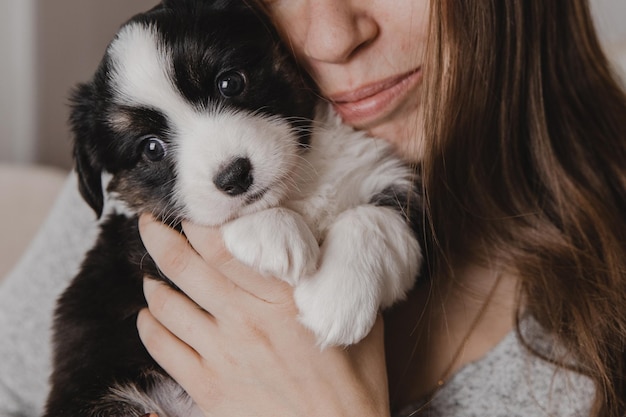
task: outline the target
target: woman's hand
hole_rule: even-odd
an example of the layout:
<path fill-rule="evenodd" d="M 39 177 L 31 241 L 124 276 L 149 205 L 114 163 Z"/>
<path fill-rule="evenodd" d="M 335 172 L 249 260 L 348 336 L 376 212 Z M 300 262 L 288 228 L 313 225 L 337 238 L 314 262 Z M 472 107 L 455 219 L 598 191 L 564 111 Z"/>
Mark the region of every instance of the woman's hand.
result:
<path fill-rule="evenodd" d="M 291 287 L 279 280 L 261 276 L 234 260 L 223 246 L 219 230 L 187 224 L 183 224 L 186 237 L 144 215 L 140 220 L 140 232 L 146 247 L 160 268 L 185 294 L 175 291 L 168 286 L 151 279 L 146 279 L 144 288 L 149 310 L 142 311 L 138 319 L 139 336 L 154 359 L 185 389 L 207 416 L 249 417 L 350 416 L 388 416 L 389 410 L 383 340 L 383 326 L 380 318 L 370 335 L 359 344 L 348 348 L 330 347 L 320 351 L 312 334 L 298 322 Z"/>

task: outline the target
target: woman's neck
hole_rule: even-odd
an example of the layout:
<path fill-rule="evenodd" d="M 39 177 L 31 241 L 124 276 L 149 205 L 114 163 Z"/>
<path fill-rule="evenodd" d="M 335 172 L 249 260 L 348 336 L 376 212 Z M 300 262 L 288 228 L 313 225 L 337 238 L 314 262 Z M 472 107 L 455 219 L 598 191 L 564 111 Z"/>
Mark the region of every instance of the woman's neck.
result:
<path fill-rule="evenodd" d="M 482 357 L 500 342 L 513 328 L 515 324 L 517 280 L 515 276 L 498 273 L 489 269 L 476 266 L 455 269 L 453 278 L 440 282 L 435 280 L 418 286 L 409 296 L 407 300 L 390 310 L 385 316 L 387 356 L 390 386 L 391 403 L 401 405 L 425 398 L 436 390 L 465 365 Z"/>

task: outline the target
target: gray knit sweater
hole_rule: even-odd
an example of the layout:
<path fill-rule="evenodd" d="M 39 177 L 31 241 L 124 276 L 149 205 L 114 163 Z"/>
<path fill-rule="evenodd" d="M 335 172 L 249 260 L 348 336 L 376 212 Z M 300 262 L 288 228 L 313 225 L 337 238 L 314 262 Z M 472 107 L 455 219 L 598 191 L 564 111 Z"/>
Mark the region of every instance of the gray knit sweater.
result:
<path fill-rule="evenodd" d="M 47 393 L 47 380 L 51 366 L 50 330 L 54 305 L 57 297 L 77 271 L 83 255 L 96 239 L 97 223 L 91 210 L 82 200 L 77 191 L 76 178 L 71 176 L 42 229 L 21 261 L 0 287 L 0 417 L 34 417 L 40 415 Z M 443 387 L 426 407 L 422 404 L 409 405 L 396 413 L 398 417 L 414 415 L 443 416 L 533 416 L 588 416 L 594 389 L 590 379 L 565 370 L 556 371 L 553 366 L 528 353 L 513 331 L 504 340 L 482 359 L 466 366 Z M 523 330 L 527 339 L 541 347 L 551 346 L 550 339 L 535 322 L 529 319 L 524 322 Z"/>

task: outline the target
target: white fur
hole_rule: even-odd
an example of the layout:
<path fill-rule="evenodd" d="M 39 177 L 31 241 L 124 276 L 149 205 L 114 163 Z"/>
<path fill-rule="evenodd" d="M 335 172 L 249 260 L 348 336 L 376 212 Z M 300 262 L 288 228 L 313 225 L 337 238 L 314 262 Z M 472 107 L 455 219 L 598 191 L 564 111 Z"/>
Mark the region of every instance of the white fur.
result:
<path fill-rule="evenodd" d="M 157 381 L 154 388 L 150 392 L 145 392 L 136 386 L 131 384 L 122 386 L 118 385 L 111 388 L 108 394 L 104 399 L 106 403 L 124 403 L 134 407 L 144 413 L 154 413 L 161 417 L 177 417 L 181 416 L 190 417 L 204 417 L 204 414 L 183 389 L 180 385 L 170 378 L 155 375 Z"/>
<path fill-rule="evenodd" d="M 380 307 L 385 307 L 403 298 L 412 285 L 421 263 L 420 247 L 402 215 L 395 210 L 370 204 L 372 197 L 393 185 L 411 189 L 412 171 L 393 156 L 389 144 L 379 139 L 371 138 L 339 123 L 337 117 L 329 111 L 321 110 L 311 142 L 312 148 L 303 158 L 294 175 L 295 184 L 283 206 L 290 209 L 281 213 L 292 218 L 266 216 L 263 212 L 234 220 L 223 227 L 225 244 L 237 258 L 252 267 L 264 270 L 295 285 L 295 299 L 300 311 L 300 320 L 315 333 L 320 346 L 354 344 L 369 333 Z M 320 259 L 314 260 L 310 257 L 314 250 L 308 233 L 302 233 L 301 226 L 284 228 L 289 221 L 300 222 L 301 217 L 321 245 Z M 294 279 L 294 267 L 290 260 L 307 260 L 311 265 L 297 266 L 303 273 L 310 269 L 314 262 L 317 267 L 314 272 Z M 252 216 L 264 225 L 252 226 Z M 236 228 L 240 233 L 231 232 Z"/>
<path fill-rule="evenodd" d="M 301 277 L 312 274 L 317 269 L 320 250 L 318 243 L 309 226 L 299 214 L 289 209 L 279 207 L 264 210 L 240 217 L 224 225 L 222 231 L 226 247 L 234 256 L 245 264 L 253 266 L 260 272 L 275 276 L 280 277 L 292 285 L 296 286 Z"/>
<path fill-rule="evenodd" d="M 321 346 L 354 344 L 367 335 L 371 329 L 381 306 L 385 307 L 402 298 L 410 288 L 417 273 L 417 264 L 420 254 L 418 245 L 405 223 L 392 209 L 372 206 L 360 206 L 342 213 L 332 225 L 322 246 L 320 267 L 315 273 L 300 280 L 295 289 L 295 300 L 300 312 L 300 321 L 314 332 Z"/>
<path fill-rule="evenodd" d="M 116 93 L 115 97 L 116 103 L 132 106 L 147 106 L 157 109 L 167 106 L 169 116 L 183 121 L 189 117 L 191 108 L 180 94 L 172 82 L 173 71 L 171 58 L 167 49 L 163 47 L 157 29 L 153 26 L 147 26 L 137 23 L 131 23 L 121 29 L 107 51 L 112 66 L 111 71 L 111 79 Z"/>
<path fill-rule="evenodd" d="M 225 111 L 218 112 L 196 118 L 186 125 L 180 127 L 180 136 L 178 172 L 177 197 L 186 208 L 186 216 L 200 224 L 218 225 L 236 217 L 276 205 L 284 198 L 298 155 L 297 140 L 286 123 L 275 119 Z M 240 157 L 246 157 L 252 162 L 254 182 L 248 193 L 238 196 L 229 196 L 217 189 L 213 182 L 214 177 L 225 165 Z M 252 203 L 247 202 L 247 195 L 267 190 L 261 199 Z"/>

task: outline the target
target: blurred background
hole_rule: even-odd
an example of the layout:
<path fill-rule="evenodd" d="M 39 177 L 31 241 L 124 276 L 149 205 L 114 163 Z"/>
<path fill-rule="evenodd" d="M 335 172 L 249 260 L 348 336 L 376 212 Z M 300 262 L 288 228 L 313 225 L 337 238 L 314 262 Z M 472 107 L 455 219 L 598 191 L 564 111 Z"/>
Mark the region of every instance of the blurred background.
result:
<path fill-rule="evenodd" d="M 156 4 L 159 0 L 0 0 L 0 162 L 37 163 L 65 168 L 70 168 L 70 140 L 67 127 L 67 99 L 70 89 L 78 82 L 87 80 L 94 71 L 108 43 L 120 25 L 132 15 Z"/>
<path fill-rule="evenodd" d="M 70 150 L 70 139 L 67 126 L 67 99 L 70 88 L 78 82 L 87 80 L 96 68 L 106 46 L 119 26 L 133 14 L 156 4 L 158 0 L 0 0 L 0 162 L 27 163 L 36 163 L 68 169 L 71 165 Z M 626 0 L 591 0 L 602 37 L 611 47 L 626 43 Z"/>

